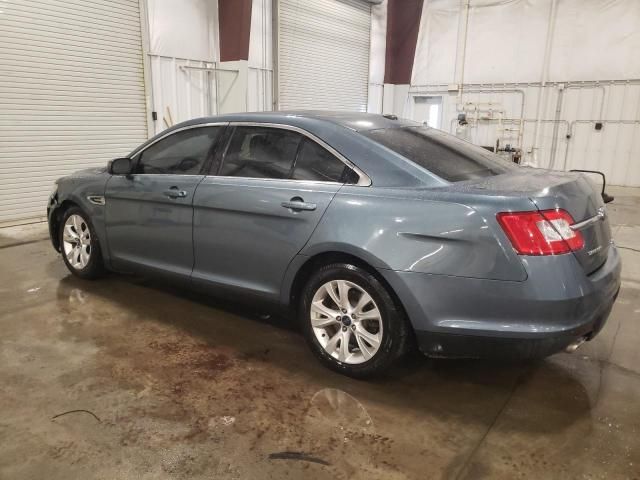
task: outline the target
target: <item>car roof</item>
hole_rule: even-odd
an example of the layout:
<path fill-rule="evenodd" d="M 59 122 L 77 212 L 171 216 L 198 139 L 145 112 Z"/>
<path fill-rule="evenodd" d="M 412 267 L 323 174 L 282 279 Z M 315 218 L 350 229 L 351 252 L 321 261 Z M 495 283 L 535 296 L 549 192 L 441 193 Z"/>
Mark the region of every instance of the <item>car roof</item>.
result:
<path fill-rule="evenodd" d="M 410 120 L 400 119 L 393 115 L 384 115 L 360 112 L 334 111 L 291 110 L 291 111 L 251 112 L 234 113 L 196 119 L 188 123 L 205 123 L 219 121 L 273 123 L 293 125 L 298 125 L 303 121 L 306 125 L 327 123 L 338 125 L 356 131 L 361 131 L 408 126 L 415 126 L 420 124 Z"/>

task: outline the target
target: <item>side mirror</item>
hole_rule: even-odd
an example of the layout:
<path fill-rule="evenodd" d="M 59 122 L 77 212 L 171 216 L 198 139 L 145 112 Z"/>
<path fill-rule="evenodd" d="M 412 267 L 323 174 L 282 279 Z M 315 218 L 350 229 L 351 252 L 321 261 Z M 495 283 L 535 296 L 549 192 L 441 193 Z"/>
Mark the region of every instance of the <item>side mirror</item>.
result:
<path fill-rule="evenodd" d="M 108 168 L 108 172 L 113 175 L 128 175 L 132 173 L 133 163 L 131 159 L 124 157 L 126 158 L 118 158 L 113 160 L 109 162 Z"/>

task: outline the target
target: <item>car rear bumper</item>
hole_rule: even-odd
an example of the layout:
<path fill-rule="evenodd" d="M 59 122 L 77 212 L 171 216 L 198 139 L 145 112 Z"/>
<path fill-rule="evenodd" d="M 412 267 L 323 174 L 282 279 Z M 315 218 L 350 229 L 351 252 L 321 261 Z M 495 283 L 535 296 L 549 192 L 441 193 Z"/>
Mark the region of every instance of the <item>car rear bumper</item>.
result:
<path fill-rule="evenodd" d="M 613 305 L 614 297 L 605 308 L 598 312 L 593 320 L 578 327 L 567 331 L 523 337 L 517 336 L 490 336 L 488 331 L 487 336 L 479 335 L 469 335 L 453 333 L 440 333 L 421 331 L 416 331 L 416 336 L 420 350 L 429 356 L 435 357 L 458 358 L 542 358 L 561 351 L 581 340 L 590 341 L 602 328 L 606 322 Z"/>
<path fill-rule="evenodd" d="M 420 349 L 427 355 L 442 357 L 489 357 L 496 356 L 543 357 L 561 350 L 582 337 L 589 341 L 603 328 L 620 288 L 621 261 L 616 248 L 611 245 L 606 262 L 594 273 L 586 275 L 574 256 L 569 254 L 552 257 L 522 257 L 529 278 L 522 282 L 499 281 L 407 272 L 380 271 L 400 298 L 413 325 Z"/>

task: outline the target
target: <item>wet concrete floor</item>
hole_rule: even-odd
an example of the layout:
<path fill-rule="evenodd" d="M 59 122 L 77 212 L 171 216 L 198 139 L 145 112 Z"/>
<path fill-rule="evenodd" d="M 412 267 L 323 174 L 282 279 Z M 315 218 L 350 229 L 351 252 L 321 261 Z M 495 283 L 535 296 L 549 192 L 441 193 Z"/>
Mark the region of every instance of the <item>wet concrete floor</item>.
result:
<path fill-rule="evenodd" d="M 71 277 L 47 241 L 44 227 L 0 230 L 0 479 L 187 478 L 475 479 L 479 478 L 592 479 L 640 479 L 640 191 L 621 190 L 610 210 L 624 263 L 622 291 L 602 334 L 571 355 L 563 353 L 535 363 L 430 360 L 415 354 L 383 378 L 365 382 L 349 379 L 324 369 L 312 357 L 299 333 L 284 319 L 266 319 L 246 307 L 228 305 L 139 278 L 114 275 L 90 283 Z"/>

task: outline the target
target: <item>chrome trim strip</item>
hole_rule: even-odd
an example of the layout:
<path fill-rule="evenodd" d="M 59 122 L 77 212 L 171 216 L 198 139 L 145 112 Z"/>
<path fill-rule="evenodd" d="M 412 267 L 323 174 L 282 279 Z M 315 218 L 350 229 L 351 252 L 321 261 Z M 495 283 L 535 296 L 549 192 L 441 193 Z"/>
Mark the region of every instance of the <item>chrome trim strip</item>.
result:
<path fill-rule="evenodd" d="M 130 154 L 129 158 L 132 158 L 140 153 L 141 153 L 152 146 L 156 143 L 165 138 L 176 133 L 187 130 L 196 128 L 200 128 L 214 126 L 228 126 L 230 122 L 212 122 L 208 123 L 195 124 L 179 128 L 166 133 L 160 136 L 152 142 L 148 144 L 143 147 L 139 147 Z"/>
<path fill-rule="evenodd" d="M 359 178 L 359 179 L 356 185 L 361 186 L 371 186 L 373 181 L 359 168 L 349 160 L 336 150 L 321 139 L 304 129 L 294 126 L 285 124 L 271 123 L 233 121 L 228 123 L 231 126 L 247 126 L 273 128 L 278 128 L 293 131 L 301 134 L 307 137 L 317 143 L 335 156 L 346 165 L 350 168 L 355 171 Z M 298 182 L 299 180 L 289 179 Z"/>
<path fill-rule="evenodd" d="M 160 178 L 164 176 L 171 176 L 190 177 L 203 177 L 206 175 L 204 174 L 189 174 L 169 173 L 133 173 L 132 176 L 139 177 L 149 177 Z"/>
<path fill-rule="evenodd" d="M 592 217 L 580 222 L 574 224 L 569 227 L 574 231 L 580 230 L 586 227 L 599 221 L 603 221 L 607 215 L 603 209 L 599 209 L 598 214 Z"/>
<path fill-rule="evenodd" d="M 217 179 L 223 180 L 246 181 L 269 182 L 277 182 L 294 183 L 302 186 L 307 185 L 311 186 L 316 185 L 343 185 L 343 183 L 331 181 L 315 180 L 301 180 L 286 178 L 271 178 L 249 177 L 214 175 L 207 175 L 204 181 L 214 181 Z"/>
<path fill-rule="evenodd" d="M 106 202 L 105 197 L 101 195 L 90 195 L 86 197 L 89 202 L 95 205 L 104 206 Z"/>

